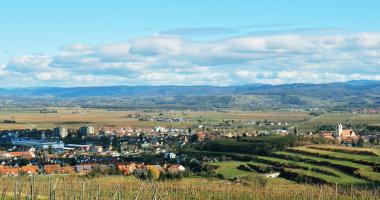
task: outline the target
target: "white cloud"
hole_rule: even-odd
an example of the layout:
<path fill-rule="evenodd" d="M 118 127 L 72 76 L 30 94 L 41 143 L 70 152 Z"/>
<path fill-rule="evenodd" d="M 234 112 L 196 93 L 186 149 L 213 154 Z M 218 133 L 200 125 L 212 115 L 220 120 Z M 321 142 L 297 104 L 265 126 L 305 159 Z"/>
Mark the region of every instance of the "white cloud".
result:
<path fill-rule="evenodd" d="M 324 34 L 320 32 L 316 34 L 298 34 L 293 32 L 280 34 L 264 35 L 249 35 L 212 41 L 191 41 L 179 37 L 165 36 L 146 37 L 122 42 L 102 45 L 93 45 L 77 44 L 62 48 L 57 55 L 26 55 L 14 57 L 4 66 L 0 67 L 0 77 L 11 77 L 16 74 L 22 80 L 27 80 L 32 83 L 52 83 L 60 85 L 90 84 L 132 84 L 136 85 L 163 84 L 188 85 L 207 84 L 218 85 L 258 83 L 322 82 L 343 81 L 357 79 L 368 79 L 379 80 L 380 68 L 380 33 L 344 33 Z"/>
<path fill-rule="evenodd" d="M 238 70 L 237 72 L 236 70 L 236 75 L 239 77 L 244 78 L 255 79 L 257 76 L 257 72 L 245 70 Z"/>
<path fill-rule="evenodd" d="M 136 54 L 146 56 L 166 55 L 178 55 L 182 52 L 183 48 L 183 40 L 179 38 L 175 37 L 151 37 L 147 38 L 140 38 L 132 41 L 132 45 L 130 49 L 131 54 Z"/>
<path fill-rule="evenodd" d="M 48 68 L 50 63 L 52 62 L 52 58 L 50 56 L 44 55 L 36 54 L 34 55 L 25 55 L 12 58 L 9 62 L 7 66 L 7 69 L 11 71 L 18 71 L 22 72 L 29 71 L 42 70 Z"/>
<path fill-rule="evenodd" d="M 46 81 L 52 81 L 50 80 L 59 81 L 64 81 L 68 79 L 70 77 L 68 72 L 64 71 L 65 70 L 54 69 L 50 71 L 41 72 L 37 72 L 34 74 L 37 80 Z"/>

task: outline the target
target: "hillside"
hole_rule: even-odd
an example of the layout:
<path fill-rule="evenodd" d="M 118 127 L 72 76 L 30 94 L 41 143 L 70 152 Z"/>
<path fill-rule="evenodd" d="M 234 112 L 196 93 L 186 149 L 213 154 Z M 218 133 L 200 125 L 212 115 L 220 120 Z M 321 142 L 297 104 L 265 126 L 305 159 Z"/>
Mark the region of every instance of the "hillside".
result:
<path fill-rule="evenodd" d="M 380 175 L 379 171 L 380 159 L 378 149 L 373 149 L 357 148 L 329 145 L 315 145 L 294 147 L 280 148 L 285 146 L 279 144 L 275 145 L 267 144 L 269 149 L 267 153 L 263 154 L 260 150 L 261 141 L 256 140 L 244 143 L 231 141 L 219 143 L 218 149 L 224 149 L 217 151 L 213 151 L 211 146 L 204 148 L 209 151 L 199 150 L 192 151 L 192 154 L 199 156 L 207 156 L 220 158 L 225 157 L 235 160 L 234 162 L 219 162 L 220 170 L 216 173 L 221 173 L 227 178 L 233 178 L 236 176 L 245 176 L 251 173 L 264 173 L 281 172 L 280 177 L 300 183 L 339 185 L 343 187 L 352 186 L 368 186 L 380 184 Z M 240 145 L 243 149 L 238 149 Z M 243 148 L 248 149 L 245 152 Z"/>
<path fill-rule="evenodd" d="M 299 83 L 278 85 L 258 84 L 235 86 L 227 86 L 223 87 L 213 86 L 105 86 L 83 87 L 51 87 L 29 88 L 18 88 L 8 89 L 4 88 L 0 89 L 0 95 L 34 96 L 50 96 L 66 98 L 75 97 L 115 96 L 137 96 L 194 96 L 217 95 L 301 95 L 315 97 L 323 96 L 326 98 L 341 97 L 353 95 L 380 94 L 380 81 L 352 81 L 348 82 L 341 82 L 321 84 L 307 84 Z"/>
<path fill-rule="evenodd" d="M 78 87 L 66 88 L 52 87 L 0 89 L 0 96 L 7 98 L 13 103 L 27 104 L 29 103 L 34 106 L 33 102 L 35 101 L 40 104 L 51 106 L 60 106 L 70 100 L 70 106 L 95 107 L 105 108 L 128 109 L 139 107 L 144 108 L 183 109 L 229 109 L 227 108 L 250 110 L 292 108 L 320 108 L 340 110 L 353 108 L 372 107 L 380 107 L 380 81 L 351 81 L 349 82 L 343 82 L 320 84 L 301 84 L 267 85 L 259 84 L 236 86 L 216 87 L 218 86 L 120 86 Z"/>

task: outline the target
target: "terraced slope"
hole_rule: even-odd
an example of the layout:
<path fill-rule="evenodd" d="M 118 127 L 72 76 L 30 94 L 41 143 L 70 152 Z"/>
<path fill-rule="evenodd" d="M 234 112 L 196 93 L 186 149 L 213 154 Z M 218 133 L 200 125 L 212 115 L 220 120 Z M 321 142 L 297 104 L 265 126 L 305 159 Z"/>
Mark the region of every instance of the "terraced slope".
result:
<path fill-rule="evenodd" d="M 293 179 L 293 176 L 298 174 L 308 178 L 309 179 L 313 179 L 314 182 L 344 185 L 363 185 L 368 184 L 368 181 L 364 179 L 358 178 L 354 176 L 349 175 L 331 167 L 325 166 L 320 166 L 312 164 L 301 162 L 294 161 L 287 159 L 271 157 L 265 157 L 259 156 L 261 157 L 257 157 L 256 162 L 261 162 L 266 164 L 271 165 L 277 169 L 282 172 L 282 177 Z"/>
<path fill-rule="evenodd" d="M 376 156 L 363 155 L 352 153 L 344 153 L 331 151 L 316 149 L 315 146 L 301 146 L 303 147 L 299 147 L 289 148 L 287 151 L 296 153 L 309 155 L 319 157 L 332 159 L 337 160 L 343 160 L 361 164 L 372 166 L 377 167 L 375 166 L 380 166 L 380 157 L 376 155 Z"/>
<path fill-rule="evenodd" d="M 380 155 L 380 151 L 379 149 L 367 148 L 355 148 L 343 146 L 331 145 L 311 145 L 307 147 L 311 148 L 335 152 L 348 153 L 358 154 L 363 155 L 378 156 Z"/>
<path fill-rule="evenodd" d="M 380 172 L 379 174 L 380 159 L 375 150 L 343 147 L 338 146 L 335 150 L 332 145 L 319 146 L 314 145 L 312 146 L 298 147 L 290 148 L 285 151 L 281 151 L 273 153 L 269 156 L 256 156 L 254 163 L 262 163 L 271 166 L 275 170 L 282 172 L 282 177 L 300 182 L 304 181 L 306 182 L 321 183 L 345 185 L 380 185 Z"/>

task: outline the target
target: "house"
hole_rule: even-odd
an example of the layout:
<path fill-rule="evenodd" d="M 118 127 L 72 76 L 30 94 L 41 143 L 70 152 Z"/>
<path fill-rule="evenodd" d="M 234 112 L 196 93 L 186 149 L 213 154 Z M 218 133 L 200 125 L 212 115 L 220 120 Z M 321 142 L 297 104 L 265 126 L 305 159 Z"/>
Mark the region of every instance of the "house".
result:
<path fill-rule="evenodd" d="M 3 152 L 1 155 L 1 157 L 8 158 L 19 158 L 29 160 L 33 160 L 31 159 L 35 158 L 35 153 L 30 151 L 22 151 L 18 152 Z"/>
<path fill-rule="evenodd" d="M 15 167 L 1 166 L 0 169 L 0 174 L 4 176 L 18 176 L 19 172 L 20 171 L 18 167 L 14 168 Z"/>
<path fill-rule="evenodd" d="M 47 174 L 70 174 L 74 173 L 74 167 L 70 166 L 66 166 L 62 167 L 60 165 L 56 164 L 51 164 L 49 165 L 45 165 L 44 168 L 44 172 Z"/>
<path fill-rule="evenodd" d="M 27 175 L 36 174 L 38 173 L 38 167 L 34 165 L 26 165 L 28 166 L 16 167 L 0 166 L 0 173 L 1 175 L 10 176 L 18 176 L 20 173 L 29 174 Z"/>
<path fill-rule="evenodd" d="M 125 165 L 121 164 L 117 165 L 118 170 L 120 170 L 121 171 L 123 175 L 129 175 L 133 174 L 134 171 L 139 168 L 144 168 L 143 165 L 138 164 L 134 163 L 129 164 Z"/>
<path fill-rule="evenodd" d="M 75 171 L 73 166 L 63 166 L 65 167 L 61 167 L 61 174 L 73 174 Z"/>
<path fill-rule="evenodd" d="M 277 135 L 285 136 L 288 135 L 288 131 L 283 129 L 276 129 L 278 130 L 274 130 L 273 129 L 272 134 Z"/>
<path fill-rule="evenodd" d="M 125 166 L 127 165 L 120 164 L 118 166 L 117 164 L 117 169 L 124 175 L 129 175 L 130 173 L 127 167 Z"/>
<path fill-rule="evenodd" d="M 280 176 L 280 172 L 273 172 L 275 173 L 270 173 L 265 175 L 265 177 L 270 178 L 276 178 Z"/>
<path fill-rule="evenodd" d="M 60 165 L 56 164 L 51 164 L 49 165 L 45 165 L 44 168 L 44 172 L 47 174 L 58 174 L 60 173 L 60 169 L 61 169 Z"/>
<path fill-rule="evenodd" d="M 165 153 L 164 158 L 167 159 L 175 159 L 176 158 L 176 154 L 174 153 Z"/>
<path fill-rule="evenodd" d="M 185 171 L 185 167 L 181 165 L 177 164 L 173 164 L 168 166 L 167 165 L 166 171 L 170 173 L 179 173 Z"/>
<path fill-rule="evenodd" d="M 89 173 L 92 171 L 93 165 L 89 164 L 83 164 L 79 165 L 76 165 L 75 167 L 75 171 L 78 173 L 84 174 Z"/>
<path fill-rule="evenodd" d="M 195 134 L 197 135 L 197 140 L 200 142 L 204 141 L 206 137 L 206 133 L 203 131 L 199 131 Z"/>
<path fill-rule="evenodd" d="M 335 139 L 332 133 L 328 131 L 322 131 L 320 134 L 322 137 L 328 140 L 334 140 Z"/>
<path fill-rule="evenodd" d="M 34 165 L 29 165 L 25 166 L 22 166 L 20 170 L 22 172 L 29 175 L 33 174 L 37 174 L 38 172 L 38 167 Z"/>
<path fill-rule="evenodd" d="M 99 153 L 103 152 L 103 147 L 101 146 L 94 146 L 90 147 L 90 152 L 95 153 Z"/>

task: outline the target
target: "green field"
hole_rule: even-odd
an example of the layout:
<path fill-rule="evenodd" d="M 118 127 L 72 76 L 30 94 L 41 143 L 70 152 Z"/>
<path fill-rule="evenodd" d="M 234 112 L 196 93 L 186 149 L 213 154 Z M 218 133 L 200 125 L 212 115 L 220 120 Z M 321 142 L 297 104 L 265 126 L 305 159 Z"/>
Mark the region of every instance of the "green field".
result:
<path fill-rule="evenodd" d="M 219 162 L 214 165 L 218 165 L 218 169 L 216 169 L 216 173 L 221 174 L 226 178 L 231 179 L 237 177 L 241 177 L 246 176 L 250 174 L 252 174 L 252 172 L 246 171 L 239 169 L 238 168 L 239 165 L 244 165 L 247 163 L 236 161 L 231 161 L 227 162 Z"/>

